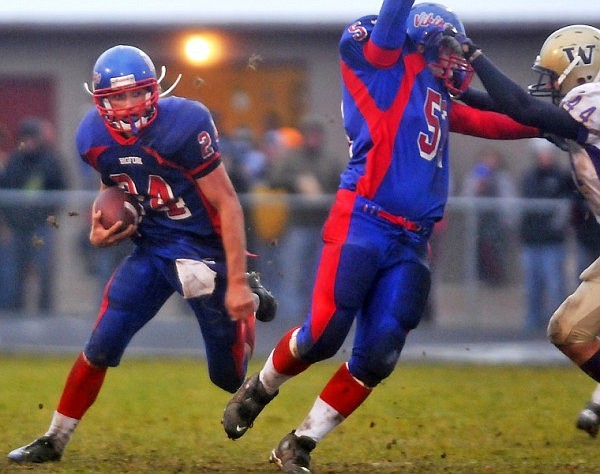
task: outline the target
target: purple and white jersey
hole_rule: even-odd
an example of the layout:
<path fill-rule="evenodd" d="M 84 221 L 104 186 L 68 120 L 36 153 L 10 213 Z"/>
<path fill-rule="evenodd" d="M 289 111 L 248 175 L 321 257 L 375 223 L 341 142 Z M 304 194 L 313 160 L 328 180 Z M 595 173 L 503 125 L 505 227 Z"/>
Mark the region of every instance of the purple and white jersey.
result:
<path fill-rule="evenodd" d="M 600 94 L 600 82 L 594 82 L 577 86 L 567 93 L 559 106 L 568 111 L 570 115 L 582 125 L 580 136 L 577 141 L 567 140 L 573 169 L 578 187 L 596 218 L 600 223 Z"/>

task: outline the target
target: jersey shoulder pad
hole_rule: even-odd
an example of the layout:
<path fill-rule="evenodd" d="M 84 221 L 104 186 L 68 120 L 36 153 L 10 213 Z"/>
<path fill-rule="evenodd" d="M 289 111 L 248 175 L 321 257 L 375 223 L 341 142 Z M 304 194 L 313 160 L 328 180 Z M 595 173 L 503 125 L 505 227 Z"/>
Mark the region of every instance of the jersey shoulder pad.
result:
<path fill-rule="evenodd" d="M 159 104 L 159 110 L 157 120 L 156 130 L 160 132 L 166 141 L 174 140 L 177 141 L 186 140 L 189 136 L 204 132 L 210 133 L 211 135 L 215 133 L 215 128 L 213 120 L 209 110 L 206 106 L 199 102 L 194 100 L 177 97 L 162 98 Z"/>
<path fill-rule="evenodd" d="M 377 19 L 377 15 L 368 15 L 358 19 L 347 26 L 343 33 L 340 41 L 340 45 L 358 43 L 364 43 L 369 38 Z"/>
<path fill-rule="evenodd" d="M 96 108 L 89 109 L 81 120 L 77 129 L 75 141 L 79 155 L 82 155 L 95 146 L 104 144 L 105 136 L 107 140 L 110 135 L 107 130 L 105 125 Z"/>

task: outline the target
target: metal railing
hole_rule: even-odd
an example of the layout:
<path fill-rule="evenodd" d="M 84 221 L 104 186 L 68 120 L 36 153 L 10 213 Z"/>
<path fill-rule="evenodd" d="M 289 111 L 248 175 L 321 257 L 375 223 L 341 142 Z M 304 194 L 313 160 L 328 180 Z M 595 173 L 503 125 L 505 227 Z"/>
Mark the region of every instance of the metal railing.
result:
<path fill-rule="evenodd" d="M 518 256 L 520 249 L 517 227 L 520 214 L 526 210 L 551 210 L 554 217 L 568 214 L 569 202 L 564 200 L 507 199 L 454 197 L 449 199 L 444 220 L 432 240 L 434 285 L 432 292 L 436 319 L 440 325 L 455 326 L 479 326 L 493 328 L 519 327 L 524 311 L 522 273 Z M 56 206 L 56 212 L 39 225 L 49 227 L 55 238 L 52 249 L 55 259 L 55 269 L 41 268 L 38 272 L 53 271 L 55 276 L 54 305 L 53 312 L 60 315 L 79 315 L 87 317 L 96 314 L 102 283 L 88 267 L 85 242 L 89 229 L 89 211 L 96 191 L 76 191 L 33 193 L 26 191 L 0 190 L 0 210 L 13 210 L 24 215 L 37 206 Z M 506 228 L 505 257 L 507 278 L 499 284 L 490 284 L 482 281 L 478 274 L 477 247 L 479 218 L 489 210 L 504 216 Z M 308 199 L 297 196 L 282 196 L 247 194 L 240 196 L 248 221 L 249 244 L 253 245 L 262 238 L 254 233 L 253 213 L 260 207 L 276 206 L 285 203 L 286 211 L 291 215 L 299 211 L 325 215 L 333 199 L 329 194 Z M 573 289 L 576 284 L 576 271 L 574 267 L 574 241 L 572 232 L 567 224 L 565 232 L 569 245 L 567 270 Z M 22 315 L 38 315 L 34 296 L 39 289 L 33 277 L 27 284 L 27 304 Z M 169 316 L 176 316 L 185 311 L 185 306 L 177 302 L 169 302 L 162 312 Z M 272 246 L 285 244 L 286 234 L 284 230 L 275 242 L 266 243 Z M 10 234 L 10 229 L 0 226 L 0 236 L 5 243 Z M 99 259 L 110 250 L 94 249 Z M 286 301 L 281 301 L 281 312 L 286 318 Z M 4 262 L 5 247 L 0 247 L 0 257 Z"/>

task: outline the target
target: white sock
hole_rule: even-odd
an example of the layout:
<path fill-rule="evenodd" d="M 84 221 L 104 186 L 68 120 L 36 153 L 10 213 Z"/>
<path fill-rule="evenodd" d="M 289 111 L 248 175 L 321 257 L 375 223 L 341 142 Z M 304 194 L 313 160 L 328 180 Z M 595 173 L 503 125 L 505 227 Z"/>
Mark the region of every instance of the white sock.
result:
<path fill-rule="evenodd" d="M 345 419 L 340 413 L 318 397 L 315 401 L 313 406 L 307 416 L 298 427 L 295 432 L 296 436 L 306 436 L 312 439 L 318 443 L 330 432 L 344 421 Z"/>
<path fill-rule="evenodd" d="M 53 438 L 56 449 L 62 453 L 65 447 L 69 441 L 80 420 L 68 417 L 59 413 L 60 412 L 55 411 L 49 428 L 45 435 Z"/>
<path fill-rule="evenodd" d="M 275 370 L 273 362 L 273 350 L 269 356 L 263 368 L 259 374 L 259 380 L 263 385 L 267 393 L 271 395 L 277 391 L 282 384 L 293 377 L 288 375 L 281 374 Z"/>
<path fill-rule="evenodd" d="M 600 405 L 600 384 L 598 384 L 595 389 L 592 395 L 591 400 L 592 402 Z"/>
<path fill-rule="evenodd" d="M 253 298 L 254 314 L 255 316 L 256 314 L 256 313 L 258 310 L 260 304 L 260 300 L 259 296 L 255 293 L 252 294 Z"/>

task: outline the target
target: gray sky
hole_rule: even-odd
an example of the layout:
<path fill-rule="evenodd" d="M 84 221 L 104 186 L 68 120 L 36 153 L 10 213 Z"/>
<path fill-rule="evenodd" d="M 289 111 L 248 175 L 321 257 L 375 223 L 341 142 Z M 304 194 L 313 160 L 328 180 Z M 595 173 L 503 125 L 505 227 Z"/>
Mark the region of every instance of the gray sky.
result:
<path fill-rule="evenodd" d="M 299 24 L 316 22 L 345 24 L 364 14 L 376 13 L 382 3 L 378 0 L 261 0 L 257 1 L 235 0 L 204 1 L 200 0 L 146 0 L 140 4 L 134 1 L 110 0 L 95 2 L 76 0 L 61 0 L 57 2 L 45 0 L 12 1 L 2 0 L 0 7 L 0 24 L 47 24 L 123 23 L 190 24 L 196 23 L 200 26 L 214 24 L 269 23 L 294 23 Z M 564 24 L 584 22 L 600 27 L 600 5 L 598 0 L 500 0 L 480 2 L 473 0 L 448 0 L 443 3 L 457 12 L 465 24 L 481 23 L 516 22 L 521 23 L 558 22 Z"/>

